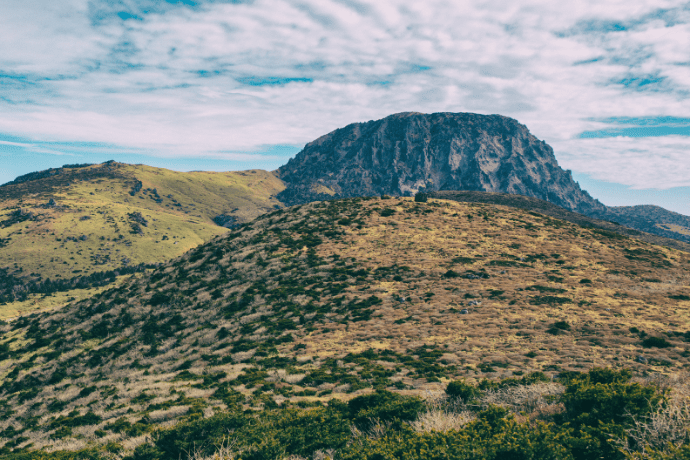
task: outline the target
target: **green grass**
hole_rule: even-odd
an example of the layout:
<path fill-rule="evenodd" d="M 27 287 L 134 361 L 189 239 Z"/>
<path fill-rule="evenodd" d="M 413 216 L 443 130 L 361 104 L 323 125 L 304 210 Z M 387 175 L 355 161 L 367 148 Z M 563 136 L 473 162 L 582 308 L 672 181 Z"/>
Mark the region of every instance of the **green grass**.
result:
<path fill-rule="evenodd" d="M 176 257 L 228 230 L 217 225 L 213 219 L 220 214 L 232 215 L 238 223 L 246 222 L 281 204 L 271 197 L 283 189 L 282 182 L 271 173 L 259 170 L 227 173 L 199 172 L 183 173 L 145 166 L 113 163 L 66 170 L 55 176 L 0 188 L 0 240 L 4 244 L 0 251 L 0 276 L 20 280 L 67 279 L 139 264 L 161 263 Z M 5 315 L 27 311 L 27 304 L 7 306 Z M 141 183 L 141 189 L 133 193 L 135 183 Z M 45 206 L 51 198 L 57 206 Z M 143 216 L 142 224 L 134 216 Z"/>

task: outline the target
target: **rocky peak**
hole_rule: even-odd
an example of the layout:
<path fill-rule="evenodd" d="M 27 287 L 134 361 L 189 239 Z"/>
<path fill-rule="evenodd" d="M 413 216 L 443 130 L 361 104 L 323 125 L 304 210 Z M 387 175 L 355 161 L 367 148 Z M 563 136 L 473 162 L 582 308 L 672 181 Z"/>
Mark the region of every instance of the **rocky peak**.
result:
<path fill-rule="evenodd" d="M 380 120 L 351 124 L 325 135 L 306 145 L 304 149 L 279 170 L 280 177 L 287 183 L 287 188 L 277 196 L 288 205 L 326 199 L 383 194 L 409 196 L 419 192 L 446 190 L 466 190 L 510 193 L 540 198 L 568 209 L 583 213 L 606 210 L 604 206 L 580 188 L 569 172 L 559 167 L 551 147 L 533 136 L 525 126 L 510 118 L 498 115 L 483 115 L 468 113 L 442 113 L 426 114 L 409 112 L 392 115 Z"/>

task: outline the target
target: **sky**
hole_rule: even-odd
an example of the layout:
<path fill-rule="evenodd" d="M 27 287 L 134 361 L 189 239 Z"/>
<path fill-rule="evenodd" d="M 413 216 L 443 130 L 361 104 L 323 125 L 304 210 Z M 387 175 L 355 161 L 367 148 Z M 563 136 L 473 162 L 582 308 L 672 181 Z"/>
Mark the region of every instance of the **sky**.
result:
<path fill-rule="evenodd" d="M 347 124 L 377 119 L 399 112 L 469 112 L 510 116 L 527 126 L 532 134 L 551 145 L 562 168 L 571 170 L 584 189 L 607 205 L 656 204 L 690 216 L 690 2 L 665 0 L 535 1 L 262 0 L 1 0 L 0 5 L 0 184 L 24 173 L 67 164 L 98 163 L 112 159 L 180 170 L 212 170 L 277 169 L 308 142 Z"/>

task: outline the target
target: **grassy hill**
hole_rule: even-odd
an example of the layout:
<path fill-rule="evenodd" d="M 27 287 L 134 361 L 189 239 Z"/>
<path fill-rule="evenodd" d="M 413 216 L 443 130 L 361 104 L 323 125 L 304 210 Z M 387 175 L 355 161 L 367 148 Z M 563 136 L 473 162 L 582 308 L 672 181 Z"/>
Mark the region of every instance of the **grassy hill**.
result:
<path fill-rule="evenodd" d="M 282 205 L 271 197 L 284 188 L 282 182 L 269 172 L 257 170 L 225 173 L 203 172 L 182 173 L 153 167 L 108 162 L 100 165 L 78 165 L 30 174 L 0 188 L 0 302 L 27 301 L 27 294 L 97 286 L 113 280 L 116 275 L 133 271 L 141 264 L 156 264 L 176 257 L 217 235 L 228 231 L 222 224 L 229 226 L 240 224 Z M 29 303 L 39 308 L 56 304 L 53 299 L 44 300 L 32 296 Z M 15 304 L 4 315 L 19 309 Z"/>
<path fill-rule="evenodd" d="M 462 378 L 483 388 L 497 401 L 500 387 L 480 382 L 510 379 L 526 392 L 531 383 L 534 399 L 565 391 L 550 379 L 601 366 L 632 371 L 639 376 L 686 372 L 690 366 L 690 254 L 596 228 L 587 228 L 535 212 L 495 205 L 438 200 L 418 204 L 412 199 L 358 199 L 306 204 L 265 214 L 248 224 L 220 236 L 155 269 L 124 281 L 119 286 L 52 312 L 29 315 L 1 327 L 0 435 L 9 449 L 76 449 L 96 446 L 123 455 L 142 445 L 132 459 L 192 457 L 192 433 L 205 432 L 204 449 L 220 449 L 228 431 L 264 423 L 250 415 L 255 411 L 294 409 L 288 418 L 333 399 L 352 402 L 350 417 L 365 417 L 357 405 L 376 388 L 391 405 L 400 398 L 442 393 L 449 382 Z M 539 421 L 570 408 L 550 401 Z M 275 452 L 306 454 L 307 450 L 277 446 Z M 626 375 L 613 373 L 607 384 L 624 384 Z M 266 447 L 262 455 L 247 458 L 283 458 Z M 514 406 L 516 416 L 537 410 Z M 203 220 L 190 209 L 185 218 Z M 348 458 L 379 458 L 372 453 Z"/>

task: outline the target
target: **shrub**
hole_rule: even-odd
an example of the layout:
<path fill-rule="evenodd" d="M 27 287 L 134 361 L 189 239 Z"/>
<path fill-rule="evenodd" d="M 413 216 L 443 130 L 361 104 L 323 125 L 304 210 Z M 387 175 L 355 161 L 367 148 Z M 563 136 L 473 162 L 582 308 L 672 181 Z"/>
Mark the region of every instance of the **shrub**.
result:
<path fill-rule="evenodd" d="M 474 386 L 465 382 L 464 380 L 456 380 L 450 382 L 447 386 L 445 391 L 448 396 L 454 398 L 459 398 L 466 402 L 470 402 L 474 400 L 481 392 Z"/>
<path fill-rule="evenodd" d="M 572 327 L 565 321 L 559 321 L 554 323 L 550 326 L 550 328 L 545 332 L 555 335 L 565 331 L 569 331 Z"/>
<path fill-rule="evenodd" d="M 405 396 L 385 390 L 377 390 L 376 392 L 354 398 L 348 402 L 349 418 L 357 425 L 361 427 L 367 424 L 373 419 L 379 419 L 393 422 L 396 426 L 400 426 L 401 422 L 414 420 L 424 407 L 424 403 L 420 398 Z"/>
<path fill-rule="evenodd" d="M 428 200 L 428 195 L 424 193 L 418 193 L 416 194 L 415 195 L 415 202 L 427 202 Z"/>
<path fill-rule="evenodd" d="M 164 458 L 185 458 L 186 454 L 195 450 L 200 450 L 210 454 L 213 450 L 213 446 L 217 444 L 228 432 L 243 427 L 247 422 L 245 415 L 237 412 L 228 412 L 215 415 L 210 418 L 181 423 L 170 429 L 159 432 L 154 440 L 155 450 L 161 453 L 159 457 L 152 456 L 152 449 L 146 452 L 149 457 L 142 456 L 141 460 Z M 135 456 L 136 460 L 140 459 Z"/>
<path fill-rule="evenodd" d="M 519 423 L 502 408 L 494 406 L 480 413 L 477 420 L 468 424 L 464 429 L 441 432 L 436 431 L 417 433 L 405 426 L 400 433 L 387 433 L 379 439 L 366 439 L 359 443 L 354 443 L 339 452 L 339 458 L 346 460 L 391 460 L 395 459 L 416 460 L 466 459 L 481 460 L 542 459 L 567 460 L 572 458 L 564 446 L 565 435 L 556 431 L 549 425 L 539 423 L 533 426 L 527 423 Z"/>
<path fill-rule="evenodd" d="M 642 342 L 642 346 L 646 348 L 656 347 L 657 348 L 666 348 L 674 346 L 664 338 L 660 337 L 651 336 L 646 338 Z"/>
<path fill-rule="evenodd" d="M 452 270 L 449 270 L 442 275 L 446 278 L 456 278 L 461 276 L 460 274 Z"/>
<path fill-rule="evenodd" d="M 619 371 L 610 369 L 594 368 L 586 374 L 572 376 L 561 399 L 566 411 L 558 417 L 564 429 L 573 429 L 569 445 L 575 459 L 586 459 L 597 458 L 618 459 L 623 457 L 612 440 L 626 437 L 626 429 L 630 427 L 634 418 L 638 419 L 644 417 L 657 407 L 663 398 L 654 387 L 629 382 L 632 374 L 628 369 Z"/>

